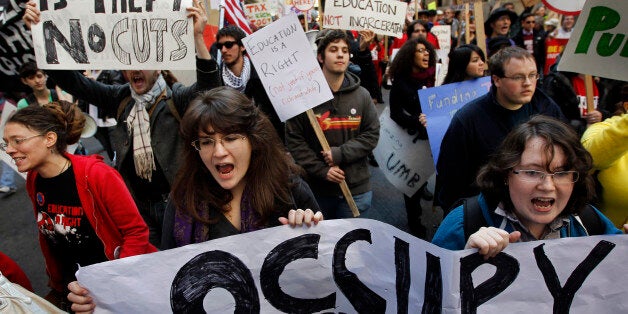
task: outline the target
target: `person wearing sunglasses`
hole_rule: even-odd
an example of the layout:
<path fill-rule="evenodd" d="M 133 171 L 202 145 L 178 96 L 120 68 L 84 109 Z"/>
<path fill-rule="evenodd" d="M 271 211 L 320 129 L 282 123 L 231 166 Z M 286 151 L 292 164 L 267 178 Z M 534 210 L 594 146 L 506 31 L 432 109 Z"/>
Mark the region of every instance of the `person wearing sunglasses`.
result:
<path fill-rule="evenodd" d="M 546 55 L 545 42 L 547 34 L 544 30 L 535 28 L 536 22 L 535 16 L 532 14 L 527 12 L 522 14 L 520 18 L 521 24 L 521 28 L 517 34 L 513 38 L 516 45 L 527 50 L 529 52 L 534 56 L 537 66 L 537 72 L 542 75 L 543 71 L 544 71 Z"/>
<path fill-rule="evenodd" d="M 220 52 L 221 57 L 220 74 L 223 85 L 231 87 L 245 94 L 248 98 L 252 99 L 259 108 L 267 115 L 280 138 L 284 143 L 284 124 L 278 116 L 268 96 L 260 78 L 250 59 L 247 55 L 242 40 L 246 35 L 243 30 L 234 25 L 229 25 L 220 29 L 216 35 L 216 41 L 215 46 Z"/>
<path fill-rule="evenodd" d="M 500 50 L 489 59 L 489 71 L 491 75 L 492 85 L 488 93 L 471 101 L 455 113 L 441 142 L 437 168 L 438 202 L 447 213 L 458 199 L 475 195 L 480 191 L 474 183 L 477 172 L 488 160 L 490 155 L 494 152 L 509 132 L 518 125 L 528 120 L 534 115 L 541 114 L 567 121 L 557 104 L 544 93 L 537 90 L 536 85 L 539 75 L 534 57 L 524 49 L 519 47 L 507 47 Z"/>
<path fill-rule="evenodd" d="M 216 87 L 221 85 L 216 61 L 212 59 L 204 42 L 203 33 L 207 20 L 206 12 L 198 0 L 194 0 L 194 5 L 186 9 L 188 18 L 192 18 L 194 24 L 193 28 L 196 51 L 196 83 L 190 86 L 175 83 L 171 89 L 159 70 L 123 70 L 123 74 L 128 83 L 123 85 L 109 85 L 94 81 L 75 71 L 62 70 L 48 71 L 49 76 L 63 89 L 79 99 L 96 106 L 105 112 L 114 113 L 118 123 L 110 133 L 111 143 L 116 155 L 115 166 L 124 179 L 136 202 L 141 214 L 149 227 L 151 243 L 159 247 L 166 201 L 176 174 L 181 164 L 179 153 L 184 144 L 176 130 L 179 126 L 179 120 L 185 111 L 190 101 L 198 92 Z M 23 20 L 28 27 L 40 21 L 40 13 L 35 2 L 31 1 L 27 5 Z"/>
<path fill-rule="evenodd" d="M 517 127 L 509 134 L 490 160 L 479 172 L 477 180 L 481 193 L 472 200 L 468 198 L 464 204 L 456 208 L 443 220 L 432 241 L 435 245 L 452 250 L 475 248 L 486 258 L 494 257 L 510 243 L 604 234 L 622 234 L 611 221 L 590 204 L 595 194 L 595 184 L 591 173 L 592 157 L 582 145 L 576 132 L 567 124 L 547 116 L 536 116 Z M 470 220 L 478 220 L 482 223 L 472 229 Z"/>
<path fill-rule="evenodd" d="M 26 189 L 32 202 L 39 235 L 39 240 L 45 262 L 51 290 L 46 299 L 66 312 L 70 310 L 69 304 L 65 299 L 68 284 L 76 280 L 75 275 L 79 265 L 84 266 L 134 255 L 155 252 L 156 248 L 149 243 L 149 230 L 139 213 L 135 203 L 118 172 L 104 163 L 99 155 L 87 157 L 66 153 L 67 145 L 78 141 L 85 123 L 85 118 L 77 106 L 66 101 L 60 101 L 38 106 L 29 106 L 18 111 L 9 118 L 4 129 L 3 141 L 0 146 L 14 161 L 19 172 L 27 172 Z"/>

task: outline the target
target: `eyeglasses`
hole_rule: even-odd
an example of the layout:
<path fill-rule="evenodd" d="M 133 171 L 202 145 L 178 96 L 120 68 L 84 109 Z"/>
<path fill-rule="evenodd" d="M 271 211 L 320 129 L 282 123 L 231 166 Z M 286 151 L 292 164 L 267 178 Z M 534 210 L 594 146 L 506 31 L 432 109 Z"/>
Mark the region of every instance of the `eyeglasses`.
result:
<path fill-rule="evenodd" d="M 428 49 L 424 48 L 420 48 L 416 50 L 416 52 L 424 54 L 428 54 L 431 52 Z"/>
<path fill-rule="evenodd" d="M 246 136 L 239 134 L 228 134 L 219 139 L 215 139 L 210 137 L 203 137 L 196 140 L 190 144 L 198 151 L 214 151 L 216 144 L 216 142 L 220 142 L 223 147 L 227 150 L 231 150 L 236 148 L 242 143 L 238 140 L 242 140 L 246 139 Z"/>
<path fill-rule="evenodd" d="M 522 181 L 538 183 L 542 183 L 545 179 L 546 176 L 552 176 L 554 184 L 569 184 L 577 182 L 580 174 L 576 171 L 560 171 L 552 173 L 547 173 L 542 171 L 532 170 L 514 170 L 513 168 L 512 172 L 517 175 Z"/>
<path fill-rule="evenodd" d="M 216 44 L 217 49 L 220 50 L 224 47 L 223 46 L 227 48 L 227 49 L 231 49 L 236 43 L 237 45 L 237 41 L 226 41 L 222 43 L 218 42 Z"/>
<path fill-rule="evenodd" d="M 10 138 L 9 143 L 0 143 L 0 148 L 2 151 L 6 151 L 6 150 L 10 144 L 14 148 L 20 145 L 26 141 L 36 137 L 42 136 L 45 134 L 37 134 L 39 135 L 34 135 L 29 137 L 23 138 L 19 138 L 11 139 Z"/>
<path fill-rule="evenodd" d="M 525 21 L 525 24 L 534 24 L 537 22 L 533 21 Z"/>
<path fill-rule="evenodd" d="M 539 73 L 532 73 L 528 75 L 516 75 L 512 77 L 504 76 L 501 77 L 506 78 L 515 81 L 519 83 L 523 83 L 526 82 L 526 78 L 530 80 L 532 82 L 534 82 L 539 79 Z"/>

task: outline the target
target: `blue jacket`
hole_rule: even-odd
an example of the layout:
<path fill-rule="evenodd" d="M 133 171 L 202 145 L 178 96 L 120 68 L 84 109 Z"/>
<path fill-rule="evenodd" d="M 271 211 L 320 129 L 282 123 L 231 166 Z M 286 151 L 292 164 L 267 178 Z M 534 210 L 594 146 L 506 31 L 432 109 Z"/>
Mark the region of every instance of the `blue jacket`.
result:
<path fill-rule="evenodd" d="M 432 243 L 446 249 L 453 250 L 460 250 L 464 249 L 466 242 L 464 231 L 463 205 L 457 207 L 449 213 L 440 225 L 433 238 Z M 579 237 L 588 235 L 583 225 L 576 219 L 574 215 L 569 215 L 569 225 L 561 227 L 560 234 L 561 238 L 572 237 Z M 499 228 L 505 218 L 495 213 L 488 207 L 486 199 L 481 193 L 477 199 L 488 226 Z M 594 209 L 599 216 L 602 222 L 605 227 L 604 234 L 621 234 L 622 232 L 614 226 L 612 222 L 600 212 L 596 209 Z M 508 220 L 505 226 L 504 230 L 510 233 L 515 230 L 511 222 Z"/>

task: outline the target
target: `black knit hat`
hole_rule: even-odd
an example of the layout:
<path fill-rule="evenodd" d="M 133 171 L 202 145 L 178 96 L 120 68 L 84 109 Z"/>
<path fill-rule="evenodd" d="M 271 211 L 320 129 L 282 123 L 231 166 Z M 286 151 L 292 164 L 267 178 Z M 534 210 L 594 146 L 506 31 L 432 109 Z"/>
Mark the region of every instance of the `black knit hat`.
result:
<path fill-rule="evenodd" d="M 517 22 L 518 18 L 517 14 L 516 13 L 504 8 L 498 8 L 491 13 L 488 18 L 484 23 L 485 34 L 486 36 L 490 36 L 493 32 L 493 27 L 492 29 L 491 24 L 504 15 L 508 15 L 511 21 L 511 25 L 515 24 Z"/>

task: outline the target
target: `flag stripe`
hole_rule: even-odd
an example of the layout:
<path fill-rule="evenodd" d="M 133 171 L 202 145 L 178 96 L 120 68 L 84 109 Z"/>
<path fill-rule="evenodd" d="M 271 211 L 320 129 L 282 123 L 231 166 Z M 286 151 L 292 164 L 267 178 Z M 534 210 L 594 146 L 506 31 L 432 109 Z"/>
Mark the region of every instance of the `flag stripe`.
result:
<path fill-rule="evenodd" d="M 250 29 L 248 20 L 246 18 L 238 0 L 225 0 L 225 18 L 229 24 L 236 25 L 242 29 L 247 35 L 252 33 L 252 30 Z"/>

